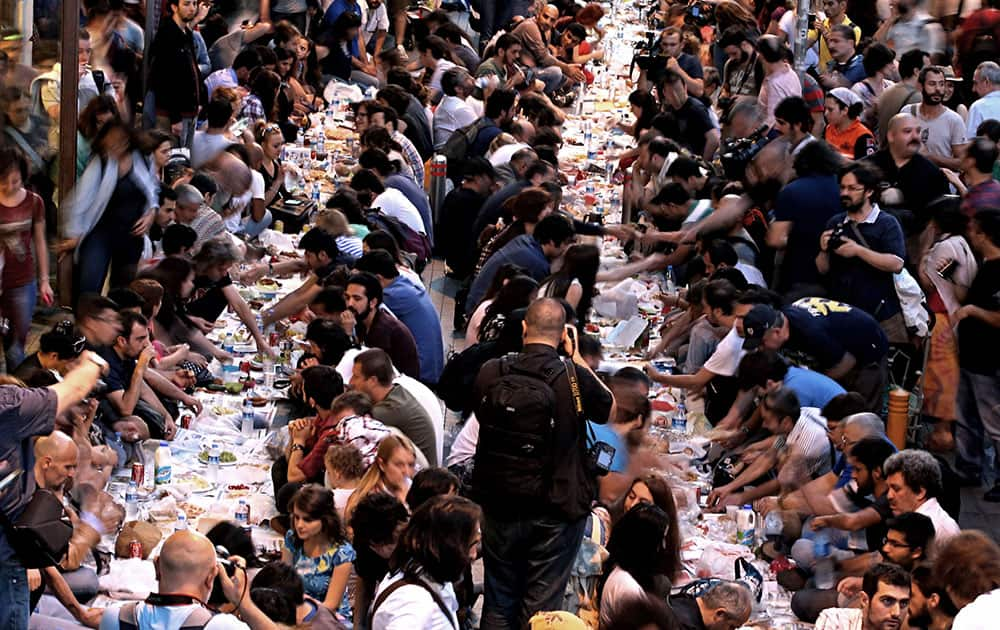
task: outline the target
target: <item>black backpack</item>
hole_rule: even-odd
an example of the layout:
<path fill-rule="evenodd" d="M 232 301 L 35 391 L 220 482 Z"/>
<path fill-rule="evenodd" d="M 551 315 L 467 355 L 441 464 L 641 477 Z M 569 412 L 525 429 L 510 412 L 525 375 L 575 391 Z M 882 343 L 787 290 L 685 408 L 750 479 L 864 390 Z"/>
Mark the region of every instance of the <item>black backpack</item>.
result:
<path fill-rule="evenodd" d="M 480 499 L 495 500 L 499 498 L 531 502 L 546 501 L 550 498 L 554 465 L 554 438 L 557 410 L 557 397 L 552 385 L 567 371 L 565 363 L 551 363 L 541 374 L 525 366 L 519 354 L 508 354 L 499 360 L 499 374 L 478 403 L 475 411 L 480 428 L 473 475 L 473 490 Z"/>
<path fill-rule="evenodd" d="M 492 120 L 485 118 L 480 118 L 475 122 L 452 132 L 444 147 L 440 151 L 447 159 L 447 177 L 459 183 L 464 175 L 464 163 L 472 146 L 478 138 L 480 133 L 485 129 L 496 126 Z"/>
<path fill-rule="evenodd" d="M 483 365 L 488 361 L 499 357 L 502 353 L 498 343 L 494 341 L 475 343 L 458 353 L 453 353 L 448 359 L 435 387 L 436 393 L 449 410 L 461 412 L 464 417 L 471 411 L 475 402 L 473 398 L 473 390 L 476 378 Z"/>

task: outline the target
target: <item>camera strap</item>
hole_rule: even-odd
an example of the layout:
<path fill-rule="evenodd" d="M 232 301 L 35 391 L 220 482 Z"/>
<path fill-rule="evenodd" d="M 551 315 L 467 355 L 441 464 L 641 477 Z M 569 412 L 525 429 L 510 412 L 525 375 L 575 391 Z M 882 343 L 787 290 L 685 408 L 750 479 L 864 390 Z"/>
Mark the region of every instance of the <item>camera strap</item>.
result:
<path fill-rule="evenodd" d="M 197 604 L 207 608 L 207 605 L 198 598 L 188 595 L 164 593 L 151 593 L 144 602 L 148 605 L 158 607 L 183 606 Z"/>
<path fill-rule="evenodd" d="M 567 375 L 569 382 L 571 395 L 573 402 L 576 415 L 578 419 L 583 419 L 583 412 L 582 397 L 575 365 L 572 359 L 563 359 L 566 365 Z M 598 439 L 590 422 L 584 421 L 588 437 L 597 445 Z M 584 443 L 586 451 L 586 440 Z"/>

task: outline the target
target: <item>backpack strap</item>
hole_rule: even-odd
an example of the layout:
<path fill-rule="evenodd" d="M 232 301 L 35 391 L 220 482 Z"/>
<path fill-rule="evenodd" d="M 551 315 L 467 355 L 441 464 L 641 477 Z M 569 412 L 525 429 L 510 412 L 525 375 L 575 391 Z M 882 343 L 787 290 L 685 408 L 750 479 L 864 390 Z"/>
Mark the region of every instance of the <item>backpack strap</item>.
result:
<path fill-rule="evenodd" d="M 444 615 L 451 626 L 457 630 L 452 617 L 453 613 L 446 605 L 438 593 L 434 590 L 422 580 L 415 576 L 404 575 L 404 577 L 386 588 L 374 601 L 369 612 L 368 626 L 373 627 L 374 616 L 377 610 L 385 601 L 390 596 L 396 591 L 406 586 L 417 586 L 423 589 L 428 593 Z"/>
<path fill-rule="evenodd" d="M 211 620 L 216 613 L 203 606 L 199 606 L 188 615 L 179 630 L 202 630 Z"/>
<path fill-rule="evenodd" d="M 138 630 L 138 626 L 137 613 L 136 608 L 139 602 L 130 602 L 120 608 L 118 618 L 119 630 Z"/>

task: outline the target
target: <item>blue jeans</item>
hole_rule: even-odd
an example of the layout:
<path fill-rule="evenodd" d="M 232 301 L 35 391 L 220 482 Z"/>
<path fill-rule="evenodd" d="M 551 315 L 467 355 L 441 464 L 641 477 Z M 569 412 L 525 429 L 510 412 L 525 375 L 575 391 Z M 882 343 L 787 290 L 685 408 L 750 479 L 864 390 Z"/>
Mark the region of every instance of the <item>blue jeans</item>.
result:
<path fill-rule="evenodd" d="M 33 280 L 28 284 L 11 288 L 4 288 L 3 294 L 0 298 L 0 309 L 3 315 L 10 320 L 10 331 L 3 341 L 8 375 L 13 372 L 25 358 L 25 346 L 37 300 L 37 281 Z"/>
<path fill-rule="evenodd" d="M 273 217 L 270 211 L 266 210 L 264 215 L 259 222 L 253 220 L 252 217 L 248 217 L 243 227 L 244 234 L 249 238 L 255 238 L 272 224 Z"/>
<path fill-rule="evenodd" d="M 30 611 L 30 594 L 27 580 L 26 569 L 21 565 L 16 557 L 12 557 L 6 561 L 0 563 L 0 628 L 7 630 L 27 630 Z"/>
<path fill-rule="evenodd" d="M 142 253 L 143 241 L 141 237 L 136 237 L 98 225 L 83 240 L 80 246 L 79 259 L 76 266 L 78 280 L 75 284 L 79 295 L 90 293 L 100 293 L 110 268 L 110 287 L 126 287 L 135 277 L 138 263 Z"/>
<path fill-rule="evenodd" d="M 992 375 L 978 374 L 961 368 L 957 400 L 958 416 L 955 429 L 956 451 L 956 467 L 959 474 L 969 479 L 978 479 L 982 477 L 984 453 L 984 434 L 993 445 L 996 452 L 996 457 L 1000 457 L 1000 374 Z M 991 466 L 994 473 L 1000 475 L 1000 466 L 995 460 Z M 1000 483 L 1000 476 L 995 482 Z"/>
<path fill-rule="evenodd" d="M 544 83 L 544 90 L 545 94 L 551 94 L 557 91 L 564 83 L 564 76 L 562 70 L 557 66 L 550 66 L 543 68 L 537 67 L 533 68 L 530 74 L 530 78 L 539 80 Z"/>
<path fill-rule="evenodd" d="M 549 519 L 519 520 L 499 520 L 484 514 L 482 531 L 485 578 L 485 596 L 481 626 L 483 630 L 525 628 L 531 616 L 540 611 L 560 610 L 572 566 L 581 543 L 586 523 L 586 515 L 571 523 Z"/>

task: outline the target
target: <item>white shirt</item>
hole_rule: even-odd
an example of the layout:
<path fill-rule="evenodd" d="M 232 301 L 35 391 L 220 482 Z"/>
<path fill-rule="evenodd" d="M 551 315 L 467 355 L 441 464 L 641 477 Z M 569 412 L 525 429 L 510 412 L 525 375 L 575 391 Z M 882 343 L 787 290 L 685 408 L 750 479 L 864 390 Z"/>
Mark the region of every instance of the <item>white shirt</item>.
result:
<path fill-rule="evenodd" d="M 1000 588 L 979 596 L 971 603 L 961 609 L 952 624 L 952 630 L 992 630 L 997 627 L 997 617 L 1000 612 Z"/>
<path fill-rule="evenodd" d="M 443 461 L 444 416 L 440 399 L 425 385 L 419 381 L 404 374 L 398 374 L 394 381 L 400 385 L 412 395 L 428 413 L 435 432 L 435 445 L 437 461 Z"/>
<path fill-rule="evenodd" d="M 715 351 L 706 362 L 703 367 L 714 374 L 720 376 L 735 376 L 741 359 L 746 353 L 743 349 L 744 338 L 739 335 L 735 325 L 718 344 Z"/>
<path fill-rule="evenodd" d="M 994 90 L 971 104 L 969 111 L 967 125 L 967 138 L 974 138 L 979 125 L 985 120 L 994 119 L 1000 120 L 1000 90 Z"/>
<path fill-rule="evenodd" d="M 794 427 L 785 440 L 793 455 L 801 457 L 809 467 L 811 473 L 821 473 L 825 463 L 828 469 L 830 460 L 829 455 L 830 442 L 826 432 L 825 423 L 817 408 L 803 407 L 800 411 L 800 415 Z"/>
<path fill-rule="evenodd" d="M 434 115 L 433 124 L 434 144 L 436 149 L 443 147 L 455 130 L 465 127 L 475 122 L 478 118 L 472 108 L 462 99 L 456 96 L 444 96 Z"/>
<path fill-rule="evenodd" d="M 441 78 L 445 72 L 457 66 L 452 62 L 442 58 L 437 61 L 432 77 L 428 85 L 428 88 L 432 94 L 441 91 Z"/>
<path fill-rule="evenodd" d="M 933 542 L 929 556 L 933 557 L 940 548 L 952 538 L 960 533 L 961 529 L 955 521 L 941 506 L 936 498 L 931 498 L 919 506 L 915 511 L 928 517 L 934 525 L 935 533 Z"/>
<path fill-rule="evenodd" d="M 387 188 L 383 193 L 379 195 L 372 201 L 371 208 L 379 208 L 387 215 L 395 218 L 414 231 L 421 234 L 426 234 L 426 230 L 421 216 L 418 210 L 406 197 L 402 192 L 393 188 Z"/>
<path fill-rule="evenodd" d="M 144 630 L 177 630 L 187 618 L 200 605 L 152 607 L 144 603 L 139 603 L 136 608 L 137 625 Z M 212 617 L 210 621 L 204 626 L 205 630 L 248 630 L 249 626 L 231 614 L 219 614 Z M 105 610 L 101 618 L 99 630 L 119 630 L 119 607 L 113 607 Z"/>
<path fill-rule="evenodd" d="M 610 616 L 614 611 L 617 604 L 636 598 L 645 596 L 645 592 L 639 583 L 627 572 L 616 566 L 610 574 L 605 584 L 600 603 L 600 623 L 602 627 L 611 621 Z"/>
<path fill-rule="evenodd" d="M 388 32 L 389 28 L 389 21 L 385 4 L 383 3 L 373 10 L 367 6 L 364 7 L 366 14 L 362 29 L 363 39 L 366 45 L 378 31 Z M 368 3 L 360 3 L 364 5 Z"/>
<path fill-rule="evenodd" d="M 514 154 L 518 151 L 525 148 L 530 148 L 530 145 L 523 143 L 513 143 L 511 144 L 502 146 L 490 155 L 489 160 L 492 166 L 497 167 L 509 164 Z"/>
<path fill-rule="evenodd" d="M 458 603 L 451 583 L 442 585 L 425 578 L 426 582 L 430 588 L 434 589 L 451 612 L 450 619 L 446 617 L 431 595 L 422 586 L 408 585 L 397 589 L 386 598 L 376 611 L 372 621 L 372 630 L 453 630 L 458 627 L 457 615 Z M 376 590 L 375 599 L 390 585 L 402 579 L 402 573 L 396 573 L 388 576 L 380 582 Z"/>
<path fill-rule="evenodd" d="M 477 448 L 479 432 L 479 424 L 474 412 L 467 419 L 461 430 L 454 440 L 445 464 L 448 467 L 458 464 L 462 464 L 474 458 Z"/>

